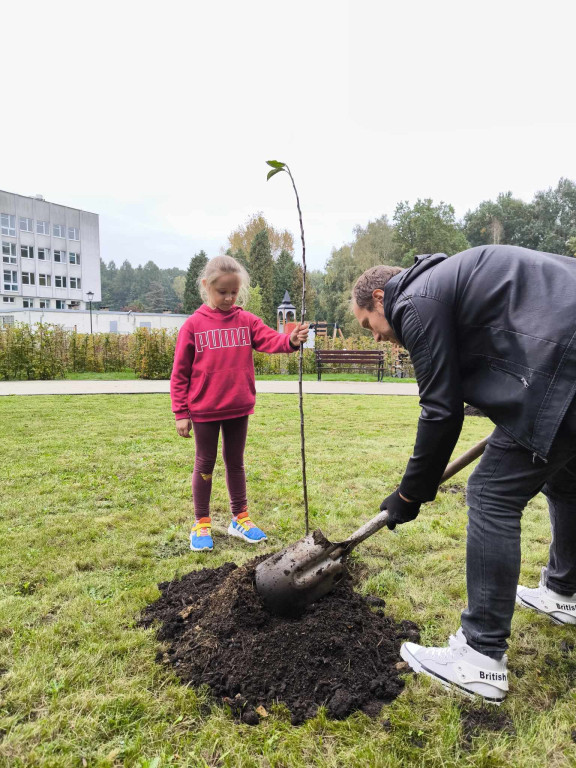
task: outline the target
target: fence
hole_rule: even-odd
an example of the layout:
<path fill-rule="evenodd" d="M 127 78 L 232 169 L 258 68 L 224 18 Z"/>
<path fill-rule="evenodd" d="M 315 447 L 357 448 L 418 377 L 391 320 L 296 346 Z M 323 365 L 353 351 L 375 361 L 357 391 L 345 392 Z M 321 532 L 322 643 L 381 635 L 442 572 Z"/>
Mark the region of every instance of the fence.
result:
<path fill-rule="evenodd" d="M 61 378 L 70 372 L 109 372 L 131 369 L 142 379 L 166 379 L 170 377 L 177 334 L 176 330 L 137 329 L 131 334 L 84 334 L 66 330 L 59 326 L 40 324 L 32 326 L 20 324 L 0 329 L 0 379 L 48 379 Z M 343 339 L 316 338 L 316 347 L 323 349 L 385 349 L 385 376 L 403 375 L 414 377 L 414 371 L 407 358 L 402 361 L 400 348 L 389 343 L 378 344 L 368 337 L 360 336 Z M 298 354 L 270 355 L 254 351 L 255 372 L 262 375 L 298 374 Z M 314 349 L 304 349 L 303 371 L 307 374 L 317 373 Z"/>

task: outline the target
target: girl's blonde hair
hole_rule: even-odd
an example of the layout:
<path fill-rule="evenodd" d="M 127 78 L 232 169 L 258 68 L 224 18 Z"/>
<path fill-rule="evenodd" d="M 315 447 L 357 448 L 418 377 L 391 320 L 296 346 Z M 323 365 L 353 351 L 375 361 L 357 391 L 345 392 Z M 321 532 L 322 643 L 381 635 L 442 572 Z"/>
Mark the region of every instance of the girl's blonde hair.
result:
<path fill-rule="evenodd" d="M 239 290 L 236 304 L 243 305 L 248 301 L 250 289 L 250 278 L 244 266 L 231 256 L 225 255 L 221 255 L 210 259 L 202 271 L 198 279 L 198 286 L 201 297 L 208 304 L 209 298 L 207 289 L 220 277 L 224 274 L 237 274 L 239 279 Z"/>

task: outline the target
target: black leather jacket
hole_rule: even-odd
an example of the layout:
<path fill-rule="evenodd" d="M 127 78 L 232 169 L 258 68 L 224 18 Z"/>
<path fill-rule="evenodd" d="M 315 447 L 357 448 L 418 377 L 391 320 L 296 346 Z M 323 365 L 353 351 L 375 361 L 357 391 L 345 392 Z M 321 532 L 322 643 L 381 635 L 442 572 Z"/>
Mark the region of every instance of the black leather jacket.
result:
<path fill-rule="evenodd" d="M 401 494 L 424 502 L 434 499 L 440 479 L 462 429 L 464 401 L 483 410 L 492 421 L 542 460 L 546 460 L 559 425 L 576 392 L 576 259 L 510 246 L 484 246 L 473 248 L 448 258 L 445 254 L 418 256 L 415 265 L 392 278 L 385 287 L 384 312 L 398 339 L 411 355 L 419 386 L 421 411 L 415 447 L 400 486 Z"/>

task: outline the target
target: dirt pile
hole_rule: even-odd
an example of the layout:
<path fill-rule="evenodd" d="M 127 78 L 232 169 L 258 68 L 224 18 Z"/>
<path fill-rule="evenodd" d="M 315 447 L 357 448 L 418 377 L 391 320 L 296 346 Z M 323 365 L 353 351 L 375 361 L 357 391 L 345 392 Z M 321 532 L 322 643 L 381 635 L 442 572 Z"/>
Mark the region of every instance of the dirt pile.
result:
<path fill-rule="evenodd" d="M 464 410 L 464 415 L 467 416 L 486 417 L 486 415 L 479 409 L 473 406 L 469 405 L 465 405 Z"/>
<path fill-rule="evenodd" d="M 362 596 L 353 591 L 350 581 L 343 582 L 329 595 L 310 607 L 300 618 L 284 618 L 273 616 L 262 606 L 254 586 L 254 568 L 264 557 L 259 557 L 242 567 L 227 563 L 218 568 L 191 572 L 180 580 L 159 584 L 162 596 L 144 611 L 142 623 L 146 627 L 159 620 L 158 638 L 168 644 L 167 652 L 159 654 L 158 660 L 171 664 L 182 681 L 197 686 L 207 683 L 216 698 L 230 705 L 235 715 L 247 723 L 256 724 L 268 705 L 278 701 L 288 705 L 295 725 L 315 715 L 319 706 L 325 705 L 331 718 L 342 719 L 357 709 L 376 717 L 384 702 L 391 702 L 405 685 L 399 676 L 408 667 L 399 658 L 399 647 L 403 639 L 418 639 L 418 627 L 410 621 L 395 622 L 384 614 L 384 600 Z"/>

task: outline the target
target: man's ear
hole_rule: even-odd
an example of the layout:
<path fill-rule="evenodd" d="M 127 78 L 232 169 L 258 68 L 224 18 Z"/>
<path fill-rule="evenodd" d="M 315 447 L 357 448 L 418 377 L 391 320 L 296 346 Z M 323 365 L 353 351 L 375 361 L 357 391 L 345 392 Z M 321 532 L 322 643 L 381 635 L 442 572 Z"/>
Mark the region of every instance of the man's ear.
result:
<path fill-rule="evenodd" d="M 376 305 L 381 304 L 383 304 L 384 291 L 381 289 L 376 289 L 372 292 L 372 296 Z"/>

